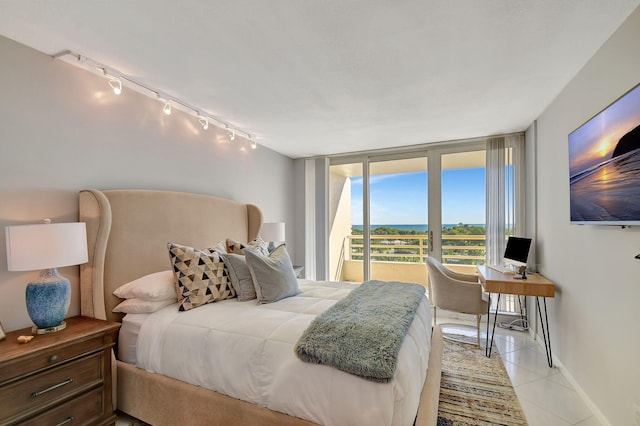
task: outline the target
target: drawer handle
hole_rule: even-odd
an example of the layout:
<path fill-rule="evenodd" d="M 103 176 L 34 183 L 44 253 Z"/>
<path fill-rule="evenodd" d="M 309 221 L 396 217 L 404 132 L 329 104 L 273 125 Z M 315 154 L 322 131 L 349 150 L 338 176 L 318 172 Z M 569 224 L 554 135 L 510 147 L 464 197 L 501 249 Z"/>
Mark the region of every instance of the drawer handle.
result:
<path fill-rule="evenodd" d="M 58 355 L 52 355 L 49 360 L 51 362 L 49 363 L 54 363 L 58 361 Z"/>
<path fill-rule="evenodd" d="M 75 419 L 74 416 L 69 416 L 68 418 L 61 422 L 56 425 L 57 426 L 62 426 L 71 422 Z"/>
<path fill-rule="evenodd" d="M 40 391 L 34 392 L 30 395 L 34 398 L 49 392 L 66 385 L 72 383 L 74 380 L 72 378 L 68 378 L 62 382 Z"/>

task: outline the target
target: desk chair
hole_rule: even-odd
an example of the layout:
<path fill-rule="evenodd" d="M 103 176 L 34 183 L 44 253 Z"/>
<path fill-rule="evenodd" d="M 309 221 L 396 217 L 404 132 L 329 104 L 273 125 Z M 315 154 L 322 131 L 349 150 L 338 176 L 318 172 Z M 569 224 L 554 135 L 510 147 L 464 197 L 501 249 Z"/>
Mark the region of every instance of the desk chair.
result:
<path fill-rule="evenodd" d="M 480 326 L 481 316 L 487 312 L 488 306 L 488 295 L 483 293 L 481 285 L 476 275 L 463 274 L 452 271 L 445 267 L 438 261 L 429 256 L 426 260 L 428 272 L 428 292 L 430 301 L 434 308 L 433 320 L 436 324 L 436 312 L 438 308 L 461 313 L 476 315 L 477 323 L 476 327 L 477 331 L 477 345 L 480 346 Z"/>

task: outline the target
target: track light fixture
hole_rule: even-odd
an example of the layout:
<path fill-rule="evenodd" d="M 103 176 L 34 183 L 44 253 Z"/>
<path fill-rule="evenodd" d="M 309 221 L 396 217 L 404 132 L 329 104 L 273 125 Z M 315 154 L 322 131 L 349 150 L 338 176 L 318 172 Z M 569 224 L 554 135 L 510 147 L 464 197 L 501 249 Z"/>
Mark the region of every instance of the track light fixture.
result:
<path fill-rule="evenodd" d="M 228 135 L 231 142 L 232 141 L 235 139 L 235 131 L 234 131 L 227 126 L 226 127 L 228 131 Z"/>
<path fill-rule="evenodd" d="M 115 77 L 112 77 L 109 81 L 109 85 L 112 89 L 114 93 L 114 94 L 119 95 L 122 93 L 122 85 L 121 80 Z"/>
<path fill-rule="evenodd" d="M 252 149 L 256 149 L 257 143 L 249 133 L 245 131 L 231 126 L 223 120 L 214 116 L 199 108 L 181 100 L 163 93 L 136 79 L 106 65 L 70 50 L 65 50 L 51 56 L 55 59 L 61 59 L 71 55 L 74 60 L 64 59 L 67 63 L 77 66 L 94 73 L 99 72 L 104 78 L 108 79 L 108 83 L 114 94 L 118 95 L 122 93 L 122 81 L 126 80 L 127 88 L 150 97 L 155 97 L 164 103 L 162 110 L 165 115 L 171 115 L 173 105 L 181 111 L 196 116 L 203 129 L 208 129 L 210 123 L 214 124 L 218 128 L 226 130 L 230 141 L 234 141 L 237 133 L 247 138 Z M 243 144 L 242 149 L 247 146 Z"/>
<path fill-rule="evenodd" d="M 204 130 L 207 130 L 209 126 L 208 121 L 209 120 L 205 117 L 200 115 L 199 117 L 199 121 L 202 126 Z"/>
<path fill-rule="evenodd" d="M 171 115 L 172 110 L 171 106 L 170 101 L 167 100 L 165 103 L 163 108 L 163 112 L 167 115 Z"/>

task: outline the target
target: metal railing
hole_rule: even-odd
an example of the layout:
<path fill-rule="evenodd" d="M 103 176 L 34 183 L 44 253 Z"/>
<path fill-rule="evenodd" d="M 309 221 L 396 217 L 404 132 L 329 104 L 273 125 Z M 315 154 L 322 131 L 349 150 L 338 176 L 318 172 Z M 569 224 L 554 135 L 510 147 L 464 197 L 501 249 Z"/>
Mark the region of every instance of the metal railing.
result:
<path fill-rule="evenodd" d="M 428 257 L 428 237 L 425 233 L 418 235 L 371 235 L 371 250 L 370 257 L 372 261 L 387 261 L 421 263 Z M 485 263 L 485 235 L 442 235 L 442 258 L 445 263 L 467 265 L 480 265 Z M 344 254 L 348 256 L 347 260 L 363 260 L 363 236 L 351 235 L 346 237 L 347 247 Z"/>
<path fill-rule="evenodd" d="M 418 235 L 371 235 L 370 258 L 372 262 L 419 263 L 424 263 L 428 255 L 428 234 Z M 463 265 L 471 267 L 477 265 L 484 265 L 486 261 L 486 235 L 442 235 L 442 257 L 444 265 Z M 363 261 L 363 237 L 359 235 L 350 235 L 345 238 L 341 251 L 339 267 L 336 273 L 336 280 L 341 278 L 343 262 L 348 261 Z M 492 306 L 492 310 L 496 308 L 501 312 L 510 313 L 520 313 L 520 306 L 515 295 L 505 295 L 501 298 L 499 306 Z"/>

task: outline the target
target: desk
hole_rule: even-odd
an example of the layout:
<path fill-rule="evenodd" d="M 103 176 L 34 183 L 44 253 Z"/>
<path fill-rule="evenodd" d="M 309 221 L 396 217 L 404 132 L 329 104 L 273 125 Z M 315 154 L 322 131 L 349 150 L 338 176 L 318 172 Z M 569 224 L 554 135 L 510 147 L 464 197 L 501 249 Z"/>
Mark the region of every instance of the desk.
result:
<path fill-rule="evenodd" d="M 520 275 L 508 275 L 484 266 L 477 266 L 480 281 L 484 290 L 488 293 L 498 293 L 498 302 L 501 294 L 508 294 L 528 296 L 532 296 L 536 298 L 536 304 L 542 326 L 543 336 L 549 368 L 553 366 L 551 352 L 551 346 L 548 322 L 546 302 L 546 297 L 555 297 L 555 284 L 538 274 L 528 274 L 526 280 L 520 279 Z M 487 335 L 486 354 L 489 358 L 491 354 L 497 318 L 497 309 L 494 317 L 493 328 L 491 334 L 491 339 L 489 342 L 489 335 L 490 317 L 488 308 L 487 327 Z M 543 298 L 544 314 L 543 320 L 540 304 L 540 298 Z"/>

